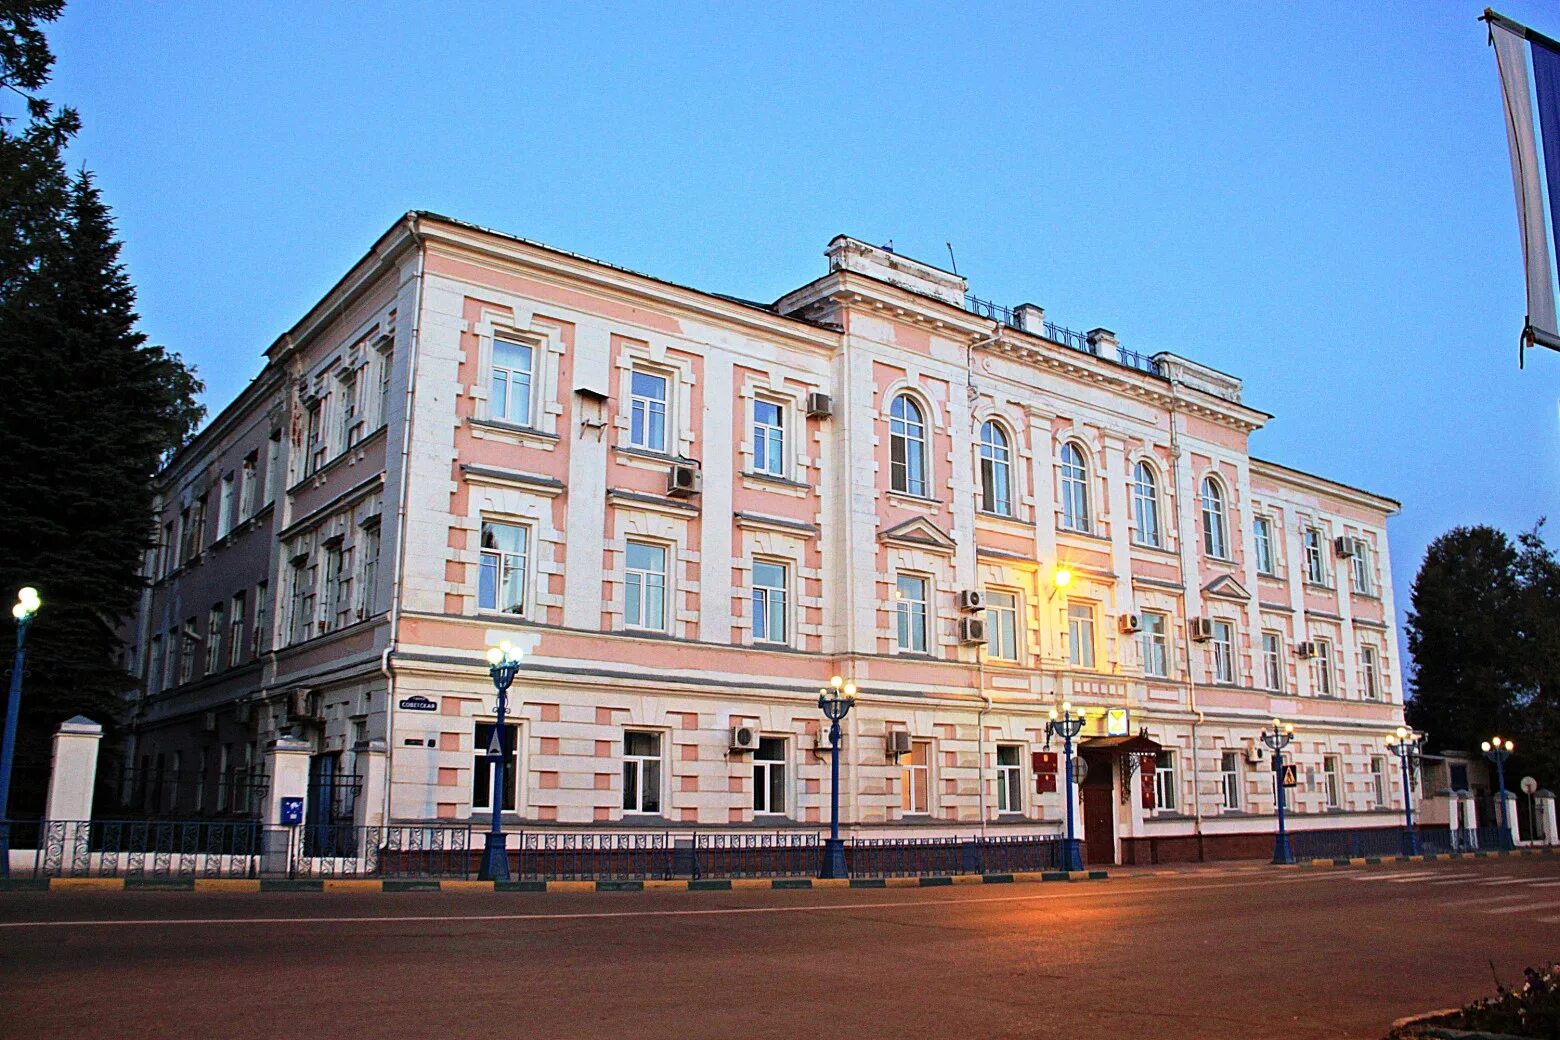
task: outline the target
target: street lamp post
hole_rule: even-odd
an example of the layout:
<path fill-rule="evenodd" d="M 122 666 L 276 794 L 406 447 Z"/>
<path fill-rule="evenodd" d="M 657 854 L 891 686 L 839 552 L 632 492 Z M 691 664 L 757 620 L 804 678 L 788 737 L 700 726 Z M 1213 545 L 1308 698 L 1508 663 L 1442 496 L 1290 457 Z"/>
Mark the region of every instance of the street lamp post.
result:
<path fill-rule="evenodd" d="M 1073 740 L 1078 736 L 1086 721 L 1085 715 L 1081 710 L 1075 715 L 1070 702 L 1063 702 L 1060 715 L 1054 707 L 1049 711 L 1050 719 L 1046 726 L 1046 736 L 1060 735 L 1064 744 L 1065 773 L 1066 835 L 1062 850 L 1062 869 L 1069 871 L 1083 870 L 1081 854 L 1075 828 Z"/>
<path fill-rule="evenodd" d="M 478 874 L 478 880 L 509 881 L 506 840 L 501 828 L 501 816 L 505 782 L 505 755 L 504 740 L 508 690 L 514 681 L 524 652 L 506 640 L 498 646 L 489 648 L 487 655 L 490 676 L 497 691 L 496 723 L 487 751 L 492 776 L 491 821 Z"/>
<path fill-rule="evenodd" d="M 1507 819 L 1506 792 L 1504 784 L 1504 766 L 1514 749 L 1514 743 L 1510 740 L 1503 740 L 1497 736 L 1490 740 L 1481 743 L 1481 749 L 1487 759 L 1495 763 L 1497 770 L 1499 794 L 1498 799 L 1498 817 L 1501 829 L 1501 848 L 1511 848 L 1511 834 Z"/>
<path fill-rule="evenodd" d="M 1281 726 L 1280 721 L 1274 717 L 1271 731 L 1264 730 L 1261 735 L 1262 741 L 1273 753 L 1273 771 L 1277 816 L 1277 826 L 1272 863 L 1276 865 L 1291 865 L 1295 863 L 1294 853 L 1286 830 L 1286 805 L 1283 769 L 1283 751 L 1293 741 L 1294 727 L 1292 723 Z"/>
<path fill-rule="evenodd" d="M 1405 855 L 1416 856 L 1421 854 L 1421 846 L 1413 815 L 1413 766 L 1420 752 L 1424 739 L 1423 734 L 1417 734 L 1405 727 L 1400 726 L 1386 738 L 1387 747 L 1396 753 L 1400 760 L 1403 779 L 1405 822 L 1403 847 Z"/>
<path fill-rule="evenodd" d="M 0 878 L 9 877 L 10 827 L 8 805 L 23 679 L 26 636 L 32 620 L 41 603 L 37 589 L 30 587 L 24 587 L 19 590 L 17 602 L 11 610 L 17 624 L 14 662 L 9 686 L 3 739 L 0 743 Z"/>
<path fill-rule="evenodd" d="M 826 841 L 820 874 L 821 878 L 843 878 L 848 876 L 843 844 L 839 834 L 840 794 L 840 757 L 841 737 L 840 724 L 854 706 L 857 690 L 856 685 L 837 675 L 832 677 L 830 686 L 819 690 L 818 705 L 830 723 L 831 794 L 830 836 Z"/>

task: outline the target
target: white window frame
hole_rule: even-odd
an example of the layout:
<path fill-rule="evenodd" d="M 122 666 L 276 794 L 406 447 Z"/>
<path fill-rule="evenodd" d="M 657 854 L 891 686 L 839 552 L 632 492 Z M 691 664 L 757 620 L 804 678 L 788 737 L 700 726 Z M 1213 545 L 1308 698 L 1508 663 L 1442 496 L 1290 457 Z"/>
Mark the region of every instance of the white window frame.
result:
<path fill-rule="evenodd" d="M 759 745 L 752 755 L 753 811 L 755 816 L 783 816 L 787 814 L 789 799 L 788 774 L 789 740 L 782 736 L 761 735 Z M 773 755 L 777 753 L 779 757 L 760 757 L 768 754 Z M 775 805 L 777 796 L 779 804 Z"/>
<path fill-rule="evenodd" d="M 1096 643 L 1097 636 L 1096 609 L 1095 603 L 1069 600 L 1066 605 L 1068 648 L 1068 662 L 1072 667 L 1093 670 L 1098 659 Z"/>
<path fill-rule="evenodd" d="M 1361 661 L 1362 693 L 1364 699 L 1372 701 L 1382 701 L 1380 662 L 1378 650 L 1373 644 L 1365 643 L 1360 646 Z"/>
<path fill-rule="evenodd" d="M 791 583 L 790 566 L 786 561 L 771 558 L 755 557 L 752 562 L 750 603 L 753 641 L 760 644 L 789 645 L 791 634 L 791 611 L 789 597 Z M 760 583 L 760 568 L 773 568 L 779 572 L 779 584 Z M 777 612 L 779 633 L 774 632 Z"/>
<path fill-rule="evenodd" d="M 989 418 L 981 426 L 979 442 L 979 475 L 982 512 L 1011 518 L 1014 514 L 1012 439 L 1004 425 Z"/>
<path fill-rule="evenodd" d="M 1253 543 L 1256 569 L 1258 574 L 1271 577 L 1276 576 L 1277 572 L 1273 538 L 1273 523 L 1271 517 L 1260 515 L 1253 518 Z"/>
<path fill-rule="evenodd" d="M 1352 587 L 1355 593 L 1367 596 L 1374 596 L 1374 588 L 1371 577 L 1370 547 L 1362 537 L 1355 541 L 1355 555 L 1350 559 Z"/>
<path fill-rule="evenodd" d="M 355 446 L 362 438 L 365 421 L 362 411 L 361 399 L 364 370 L 361 366 L 343 369 L 338 378 L 341 397 L 340 413 L 335 440 L 335 453 L 343 452 Z"/>
<path fill-rule="evenodd" d="M 930 816 L 934 792 L 931 766 L 933 751 L 931 739 L 911 739 L 911 752 L 904 755 L 900 767 L 901 795 L 901 816 Z M 924 804 L 917 804 L 917 775 L 921 778 L 925 799 Z M 922 762 L 916 762 L 918 752 L 922 754 Z"/>
<path fill-rule="evenodd" d="M 245 591 L 240 591 L 231 597 L 228 623 L 229 643 L 229 668 L 239 665 L 243 659 L 245 643 Z"/>
<path fill-rule="evenodd" d="M 1023 814 L 1026 810 L 1023 777 L 1023 765 L 1025 745 L 1004 742 L 996 744 L 996 756 L 997 808 L 1000 814 Z M 1010 753 L 1012 761 L 1005 764 L 1002 760 L 1004 752 Z"/>
<path fill-rule="evenodd" d="M 1063 442 L 1059 450 L 1059 475 L 1061 512 L 1060 525 L 1062 529 L 1086 534 L 1092 532 L 1089 485 L 1090 471 L 1088 456 L 1076 442 L 1071 440 Z"/>
<path fill-rule="evenodd" d="M 393 340 L 387 336 L 381 345 L 376 347 L 377 397 L 376 413 L 374 417 L 376 428 L 387 425 L 389 418 L 389 408 L 394 355 Z"/>
<path fill-rule="evenodd" d="M 223 667 L 222 650 L 222 641 L 226 632 L 225 603 L 212 604 L 208 611 L 206 631 L 206 648 L 204 666 L 204 674 L 208 676 L 214 674 Z"/>
<path fill-rule="evenodd" d="M 196 644 L 199 640 L 197 618 L 193 617 L 187 619 L 180 630 L 178 670 L 178 681 L 181 685 L 193 681 L 196 650 Z"/>
<path fill-rule="evenodd" d="M 1020 620 L 1022 609 L 1021 598 L 1017 592 L 1009 589 L 987 587 L 985 591 L 985 616 L 988 638 L 986 646 L 986 654 L 989 659 L 1017 663 L 1020 659 Z"/>
<path fill-rule="evenodd" d="M 662 454 L 669 454 L 673 430 L 673 401 L 675 385 L 673 376 L 667 371 L 637 364 L 629 370 L 628 411 L 629 415 L 628 446 L 635 449 Z M 659 380 L 664 395 L 659 398 L 648 392 L 642 393 L 635 384 L 640 375 L 649 380 Z M 658 416 L 660 420 L 659 444 L 654 436 L 654 421 Z"/>
<path fill-rule="evenodd" d="M 1343 780 L 1341 755 L 1329 753 L 1323 756 L 1324 789 L 1325 807 L 1332 810 L 1339 810 L 1343 808 Z"/>
<path fill-rule="evenodd" d="M 1327 574 L 1325 555 L 1325 540 L 1319 527 L 1307 526 L 1302 533 L 1302 541 L 1306 567 L 1305 579 L 1307 583 L 1320 587 L 1330 587 Z"/>
<path fill-rule="evenodd" d="M 1168 678 L 1170 674 L 1169 631 L 1169 616 L 1162 611 L 1144 611 L 1141 615 L 1140 650 L 1144 676 L 1155 678 Z"/>
<path fill-rule="evenodd" d="M 1221 810 L 1227 812 L 1238 812 L 1242 809 L 1243 761 L 1243 754 L 1240 750 L 1221 749 L 1220 774 L 1221 796 Z"/>
<path fill-rule="evenodd" d="M 1177 811 L 1179 800 L 1179 788 L 1176 750 L 1169 748 L 1163 748 L 1156 757 L 1154 782 L 1155 798 L 1155 812 L 1173 813 Z"/>
<path fill-rule="evenodd" d="M 1221 481 L 1210 473 L 1202 479 L 1199 491 L 1200 507 L 1203 531 L 1203 543 L 1204 555 L 1212 559 L 1227 560 L 1232 559 L 1228 520 L 1228 497 Z"/>
<path fill-rule="evenodd" d="M 292 561 L 290 565 L 289 611 L 287 621 L 288 645 L 299 644 L 313 637 L 314 632 L 317 571 L 310 554 L 303 554 Z"/>
<path fill-rule="evenodd" d="M 1375 808 L 1387 808 L 1389 804 L 1388 798 L 1389 792 L 1387 773 L 1387 761 L 1385 756 L 1373 755 L 1371 759 L 1371 773 Z"/>
<path fill-rule="evenodd" d="M 231 471 L 223 476 L 219 493 L 219 505 L 217 525 L 217 538 L 223 538 L 231 531 L 236 522 L 237 489 L 236 484 L 236 474 Z"/>
<path fill-rule="evenodd" d="M 479 524 L 479 557 L 477 598 L 479 611 L 528 617 L 531 599 L 531 559 L 533 554 L 534 532 L 531 525 L 513 520 L 484 517 Z M 485 545 L 490 529 L 496 534 L 498 529 L 517 532 L 522 547 L 518 551 Z M 506 587 L 506 580 L 518 572 L 519 578 L 519 603 L 507 603 L 503 591 Z M 486 602 L 486 583 L 490 574 L 492 578 L 492 599 Z"/>
<path fill-rule="evenodd" d="M 623 784 L 622 813 L 627 816 L 662 815 L 665 809 L 667 735 L 665 731 L 650 729 L 625 729 L 623 744 Z M 637 754 L 629 752 L 629 736 L 641 733 L 655 740 L 655 754 Z M 628 806 L 630 772 L 634 775 L 634 790 L 638 793 L 633 807 Z M 646 766 L 652 763 L 655 767 L 654 783 L 649 785 L 645 783 Z M 647 807 L 646 791 L 653 789 L 655 804 Z"/>
<path fill-rule="evenodd" d="M 489 419 L 529 428 L 533 427 L 536 411 L 537 363 L 542 354 L 537 343 L 495 334 L 492 340 L 490 363 L 488 413 Z M 510 348 L 528 353 L 529 368 L 524 368 L 500 363 L 500 347 Z M 524 387 L 522 393 L 515 393 L 517 385 Z"/>
<path fill-rule="evenodd" d="M 380 524 L 376 522 L 363 526 L 362 531 L 363 548 L 359 563 L 357 617 L 364 618 L 372 616 L 374 612 L 376 593 L 375 587 L 382 542 L 382 533 Z"/>
<path fill-rule="evenodd" d="M 764 395 L 758 395 L 753 398 L 752 411 L 752 464 L 754 472 L 785 479 L 788 473 L 786 435 L 787 404 L 782 400 Z M 760 408 L 774 408 L 774 422 L 768 422 L 760 418 Z"/>
<path fill-rule="evenodd" d="M 1215 683 L 1234 684 L 1236 681 L 1234 624 L 1228 620 L 1216 619 L 1212 622 L 1212 635 L 1210 641 L 1213 665 L 1213 679 Z"/>
<path fill-rule="evenodd" d="M 1284 678 L 1283 637 L 1281 632 L 1274 630 L 1264 630 L 1261 635 L 1264 685 L 1268 691 L 1283 693 L 1285 687 Z"/>
<path fill-rule="evenodd" d="M 240 521 L 249 519 L 257 510 L 256 496 L 258 491 L 258 452 L 250 452 L 241 463 L 238 499 Z"/>
<path fill-rule="evenodd" d="M 922 404 L 907 391 L 895 394 L 890 406 L 890 489 L 895 492 L 923 498 L 930 497 L 931 473 L 927 417 Z"/>
<path fill-rule="evenodd" d="M 656 632 L 667 632 L 673 596 L 671 575 L 672 547 L 662 542 L 629 538 L 625 543 L 624 558 L 624 624 L 627 629 Z M 643 567 L 634 567 L 629 564 L 635 547 L 653 550 L 660 553 L 660 570 Z M 660 589 L 660 612 L 654 623 L 648 623 L 646 592 L 655 588 Z M 638 589 L 638 619 L 632 615 L 632 593 Z"/>
<path fill-rule="evenodd" d="M 255 621 L 253 646 L 256 657 L 269 650 L 273 633 L 269 630 L 270 614 L 269 585 L 268 581 L 260 581 L 255 588 Z"/>
<path fill-rule="evenodd" d="M 324 394 L 306 404 L 306 425 L 303 478 L 320 470 L 330 457 L 329 418 L 328 413 L 330 394 Z"/>
<path fill-rule="evenodd" d="M 930 576 L 917 573 L 901 572 L 895 574 L 895 600 L 896 648 L 899 653 L 930 653 L 931 610 L 930 599 L 932 585 Z"/>
<path fill-rule="evenodd" d="M 1145 461 L 1140 460 L 1134 464 L 1131 484 L 1132 502 L 1132 518 L 1131 539 L 1134 544 L 1154 548 L 1162 547 L 1158 486 L 1159 482 L 1154 467 Z"/>
<path fill-rule="evenodd" d="M 1332 643 L 1330 639 L 1312 637 L 1318 651 L 1312 662 L 1313 683 L 1318 696 L 1336 696 L 1336 678 Z"/>

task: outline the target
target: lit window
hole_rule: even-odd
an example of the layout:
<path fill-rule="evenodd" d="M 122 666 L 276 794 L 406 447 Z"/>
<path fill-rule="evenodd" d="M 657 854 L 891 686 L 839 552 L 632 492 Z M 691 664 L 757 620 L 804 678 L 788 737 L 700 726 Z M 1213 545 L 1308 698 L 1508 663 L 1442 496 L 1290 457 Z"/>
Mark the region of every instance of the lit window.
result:
<path fill-rule="evenodd" d="M 926 432 L 925 422 L 921 409 L 909 395 L 901 394 L 894 399 L 891 406 L 890 433 L 890 470 L 892 490 L 924 497 L 928 495 Z"/>
<path fill-rule="evenodd" d="M 1095 667 L 1095 636 L 1094 609 L 1092 605 L 1084 604 L 1068 604 L 1067 611 L 1069 654 L 1069 661 L 1073 666 L 1091 669 Z"/>
<path fill-rule="evenodd" d="M 1162 750 L 1156 756 L 1154 777 L 1156 810 L 1164 812 L 1174 812 L 1177 807 L 1178 784 L 1176 774 L 1176 763 L 1174 751 Z"/>
<path fill-rule="evenodd" d="M 1233 751 L 1222 751 L 1221 756 L 1221 765 L 1220 780 L 1221 784 L 1222 808 L 1227 811 L 1239 811 L 1241 807 L 1241 783 L 1242 765 L 1240 753 Z"/>
<path fill-rule="evenodd" d="M 786 471 L 785 462 L 784 407 L 776 402 L 760 398 L 754 400 L 753 441 L 753 463 L 755 471 L 775 476 L 784 476 Z"/>
<path fill-rule="evenodd" d="M 752 601 L 753 639 L 758 642 L 788 643 L 787 591 L 788 575 L 786 566 L 780 563 L 754 560 L 752 574 Z"/>
<path fill-rule="evenodd" d="M 472 806 L 474 810 L 491 810 L 493 787 L 492 759 L 489 754 L 496 728 L 492 722 L 476 722 L 474 729 L 472 788 Z M 515 811 L 518 786 L 517 751 L 518 741 L 518 725 L 506 724 L 503 731 L 502 758 L 504 767 L 502 811 Z"/>
<path fill-rule="evenodd" d="M 1157 479 L 1151 466 L 1141 461 L 1134 466 L 1132 486 L 1133 518 L 1132 538 L 1138 544 L 1158 548 L 1161 544 Z"/>
<path fill-rule="evenodd" d="M 1284 687 L 1283 680 L 1282 635 L 1277 632 L 1265 631 L 1262 636 L 1263 671 L 1265 688 L 1275 692 L 1282 692 Z"/>
<path fill-rule="evenodd" d="M 666 629 L 667 551 L 664 546 L 637 542 L 628 542 L 626 548 L 625 585 L 625 622 L 629 627 L 661 631 Z"/>
<path fill-rule="evenodd" d="M 1201 506 L 1205 555 L 1219 559 L 1229 558 L 1224 492 L 1219 483 L 1212 476 L 1204 478 L 1201 487 Z"/>
<path fill-rule="evenodd" d="M 929 813 L 931 741 L 927 740 L 911 740 L 911 751 L 902 757 L 901 768 L 902 813 L 906 815 L 924 815 Z"/>
<path fill-rule="evenodd" d="M 1306 581 L 1315 585 L 1327 585 L 1327 580 L 1323 544 L 1320 531 L 1312 526 L 1304 530 L 1303 539 L 1306 567 Z"/>
<path fill-rule="evenodd" d="M 495 338 L 493 342 L 492 378 L 489 417 L 529 427 L 532 421 L 534 349 L 531 345 Z"/>
<path fill-rule="evenodd" d="M 1253 539 L 1256 567 L 1260 574 L 1272 576 L 1276 573 L 1272 535 L 1272 521 L 1266 517 L 1255 517 L 1253 524 Z"/>
<path fill-rule="evenodd" d="M 1165 614 L 1154 612 L 1146 612 L 1141 615 L 1140 642 L 1145 676 L 1163 678 L 1168 676 L 1168 621 Z"/>
<path fill-rule="evenodd" d="M 623 809 L 626 814 L 653 814 L 660 812 L 661 796 L 661 735 L 653 732 L 627 731 L 624 738 L 623 783 Z"/>
<path fill-rule="evenodd" d="M 753 755 L 753 775 L 754 813 L 777 815 L 786 813 L 786 742 L 783 738 L 761 737 L 758 748 Z"/>
<path fill-rule="evenodd" d="M 1086 533 L 1090 531 L 1090 517 L 1088 487 L 1088 469 L 1082 452 L 1077 445 L 1069 442 L 1063 445 L 1060 452 L 1061 466 L 1061 526 L 1066 529 Z"/>
<path fill-rule="evenodd" d="M 668 451 L 667 436 L 669 389 L 669 379 L 663 375 L 636 369 L 631 374 L 630 403 L 630 425 L 629 444 L 633 447 L 663 453 Z"/>
<path fill-rule="evenodd" d="M 481 544 L 479 573 L 478 608 L 516 614 L 524 614 L 529 544 L 529 529 L 521 525 L 482 521 L 480 534 Z"/>
<path fill-rule="evenodd" d="M 1018 629 L 1018 596 L 1011 592 L 987 590 L 985 616 L 988 637 L 987 653 L 990 658 L 1008 661 L 1018 661 L 1017 633 Z"/>
<path fill-rule="evenodd" d="M 999 425 L 991 420 L 982 424 L 980 442 L 981 508 L 987 512 L 1007 516 L 1012 515 L 1011 470 L 1011 451 L 1007 435 Z"/>
<path fill-rule="evenodd" d="M 1002 813 L 1022 813 L 1024 809 L 1022 773 L 1022 746 L 1013 744 L 997 745 L 997 763 L 998 811 Z"/>
<path fill-rule="evenodd" d="M 896 579 L 896 609 L 898 650 L 925 654 L 928 648 L 928 580 L 922 576 L 900 575 Z"/>

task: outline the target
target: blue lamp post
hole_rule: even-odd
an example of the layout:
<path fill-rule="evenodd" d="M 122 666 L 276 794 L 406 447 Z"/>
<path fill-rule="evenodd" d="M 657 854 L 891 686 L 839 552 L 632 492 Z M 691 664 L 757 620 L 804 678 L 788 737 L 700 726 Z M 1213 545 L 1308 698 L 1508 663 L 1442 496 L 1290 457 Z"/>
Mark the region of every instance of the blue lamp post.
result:
<path fill-rule="evenodd" d="M 1413 772 L 1425 737 L 1401 726 L 1386 738 L 1386 746 L 1399 757 L 1403 776 L 1405 823 L 1404 837 L 1402 847 L 1405 855 L 1416 856 L 1421 854 L 1422 850 L 1413 815 Z"/>
<path fill-rule="evenodd" d="M 17 624 L 15 654 L 8 694 L 3 741 L 0 745 L 0 877 L 9 877 L 10 828 L 8 816 L 8 802 L 19 716 L 25 658 L 25 641 L 31 622 L 41 603 L 37 589 L 30 587 L 19 589 L 17 602 L 11 610 Z"/>
<path fill-rule="evenodd" d="M 1048 741 L 1053 735 L 1060 735 L 1064 745 L 1065 774 L 1066 834 L 1062 849 L 1062 869 L 1069 871 L 1083 870 L 1080 848 L 1075 828 L 1073 740 L 1078 736 L 1086 721 L 1085 715 L 1081 710 L 1075 715 L 1071 703 L 1063 701 L 1060 715 L 1054 707 L 1049 711 L 1050 719 L 1045 727 Z"/>
<path fill-rule="evenodd" d="M 830 687 L 819 689 L 818 705 L 830 723 L 831 787 L 830 837 L 826 840 L 820 876 L 824 878 L 843 878 L 848 876 L 843 843 L 839 835 L 841 722 L 854 706 L 857 690 L 856 685 L 840 676 L 833 676 Z"/>
<path fill-rule="evenodd" d="M 524 652 L 506 640 L 498 646 L 489 648 L 487 655 L 490 676 L 497 691 L 496 724 L 487 751 L 492 776 L 491 821 L 478 874 L 478 880 L 509 881 L 506 840 L 501 828 L 501 816 L 505 786 L 505 754 L 504 741 L 508 691 L 515 678 Z"/>
<path fill-rule="evenodd" d="M 1481 749 L 1487 759 L 1495 763 L 1497 770 L 1499 792 L 1498 799 L 1498 814 L 1501 830 L 1500 844 L 1502 848 L 1511 848 L 1511 833 L 1507 818 L 1506 793 L 1504 782 L 1504 766 L 1514 749 L 1514 743 L 1510 740 L 1502 740 L 1498 736 L 1481 743 Z"/>
<path fill-rule="evenodd" d="M 1272 722 L 1272 729 L 1262 731 L 1262 741 L 1273 753 L 1273 766 L 1277 819 L 1277 826 L 1272 863 L 1276 865 L 1291 865 L 1296 862 L 1286 826 L 1286 800 L 1283 767 L 1284 751 L 1293 740 L 1294 728 L 1293 723 L 1282 725 L 1276 717 Z"/>

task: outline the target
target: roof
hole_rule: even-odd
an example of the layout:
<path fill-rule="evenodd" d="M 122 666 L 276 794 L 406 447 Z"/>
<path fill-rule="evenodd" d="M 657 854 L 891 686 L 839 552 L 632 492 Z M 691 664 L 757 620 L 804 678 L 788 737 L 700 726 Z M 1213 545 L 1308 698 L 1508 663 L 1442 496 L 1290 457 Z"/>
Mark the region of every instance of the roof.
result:
<path fill-rule="evenodd" d="M 1252 463 L 1268 467 L 1306 478 L 1307 481 L 1319 481 L 1347 492 L 1368 497 L 1390 505 L 1390 512 L 1398 512 L 1403 504 L 1399 500 L 1327 477 L 1252 455 L 1250 459 Z"/>

